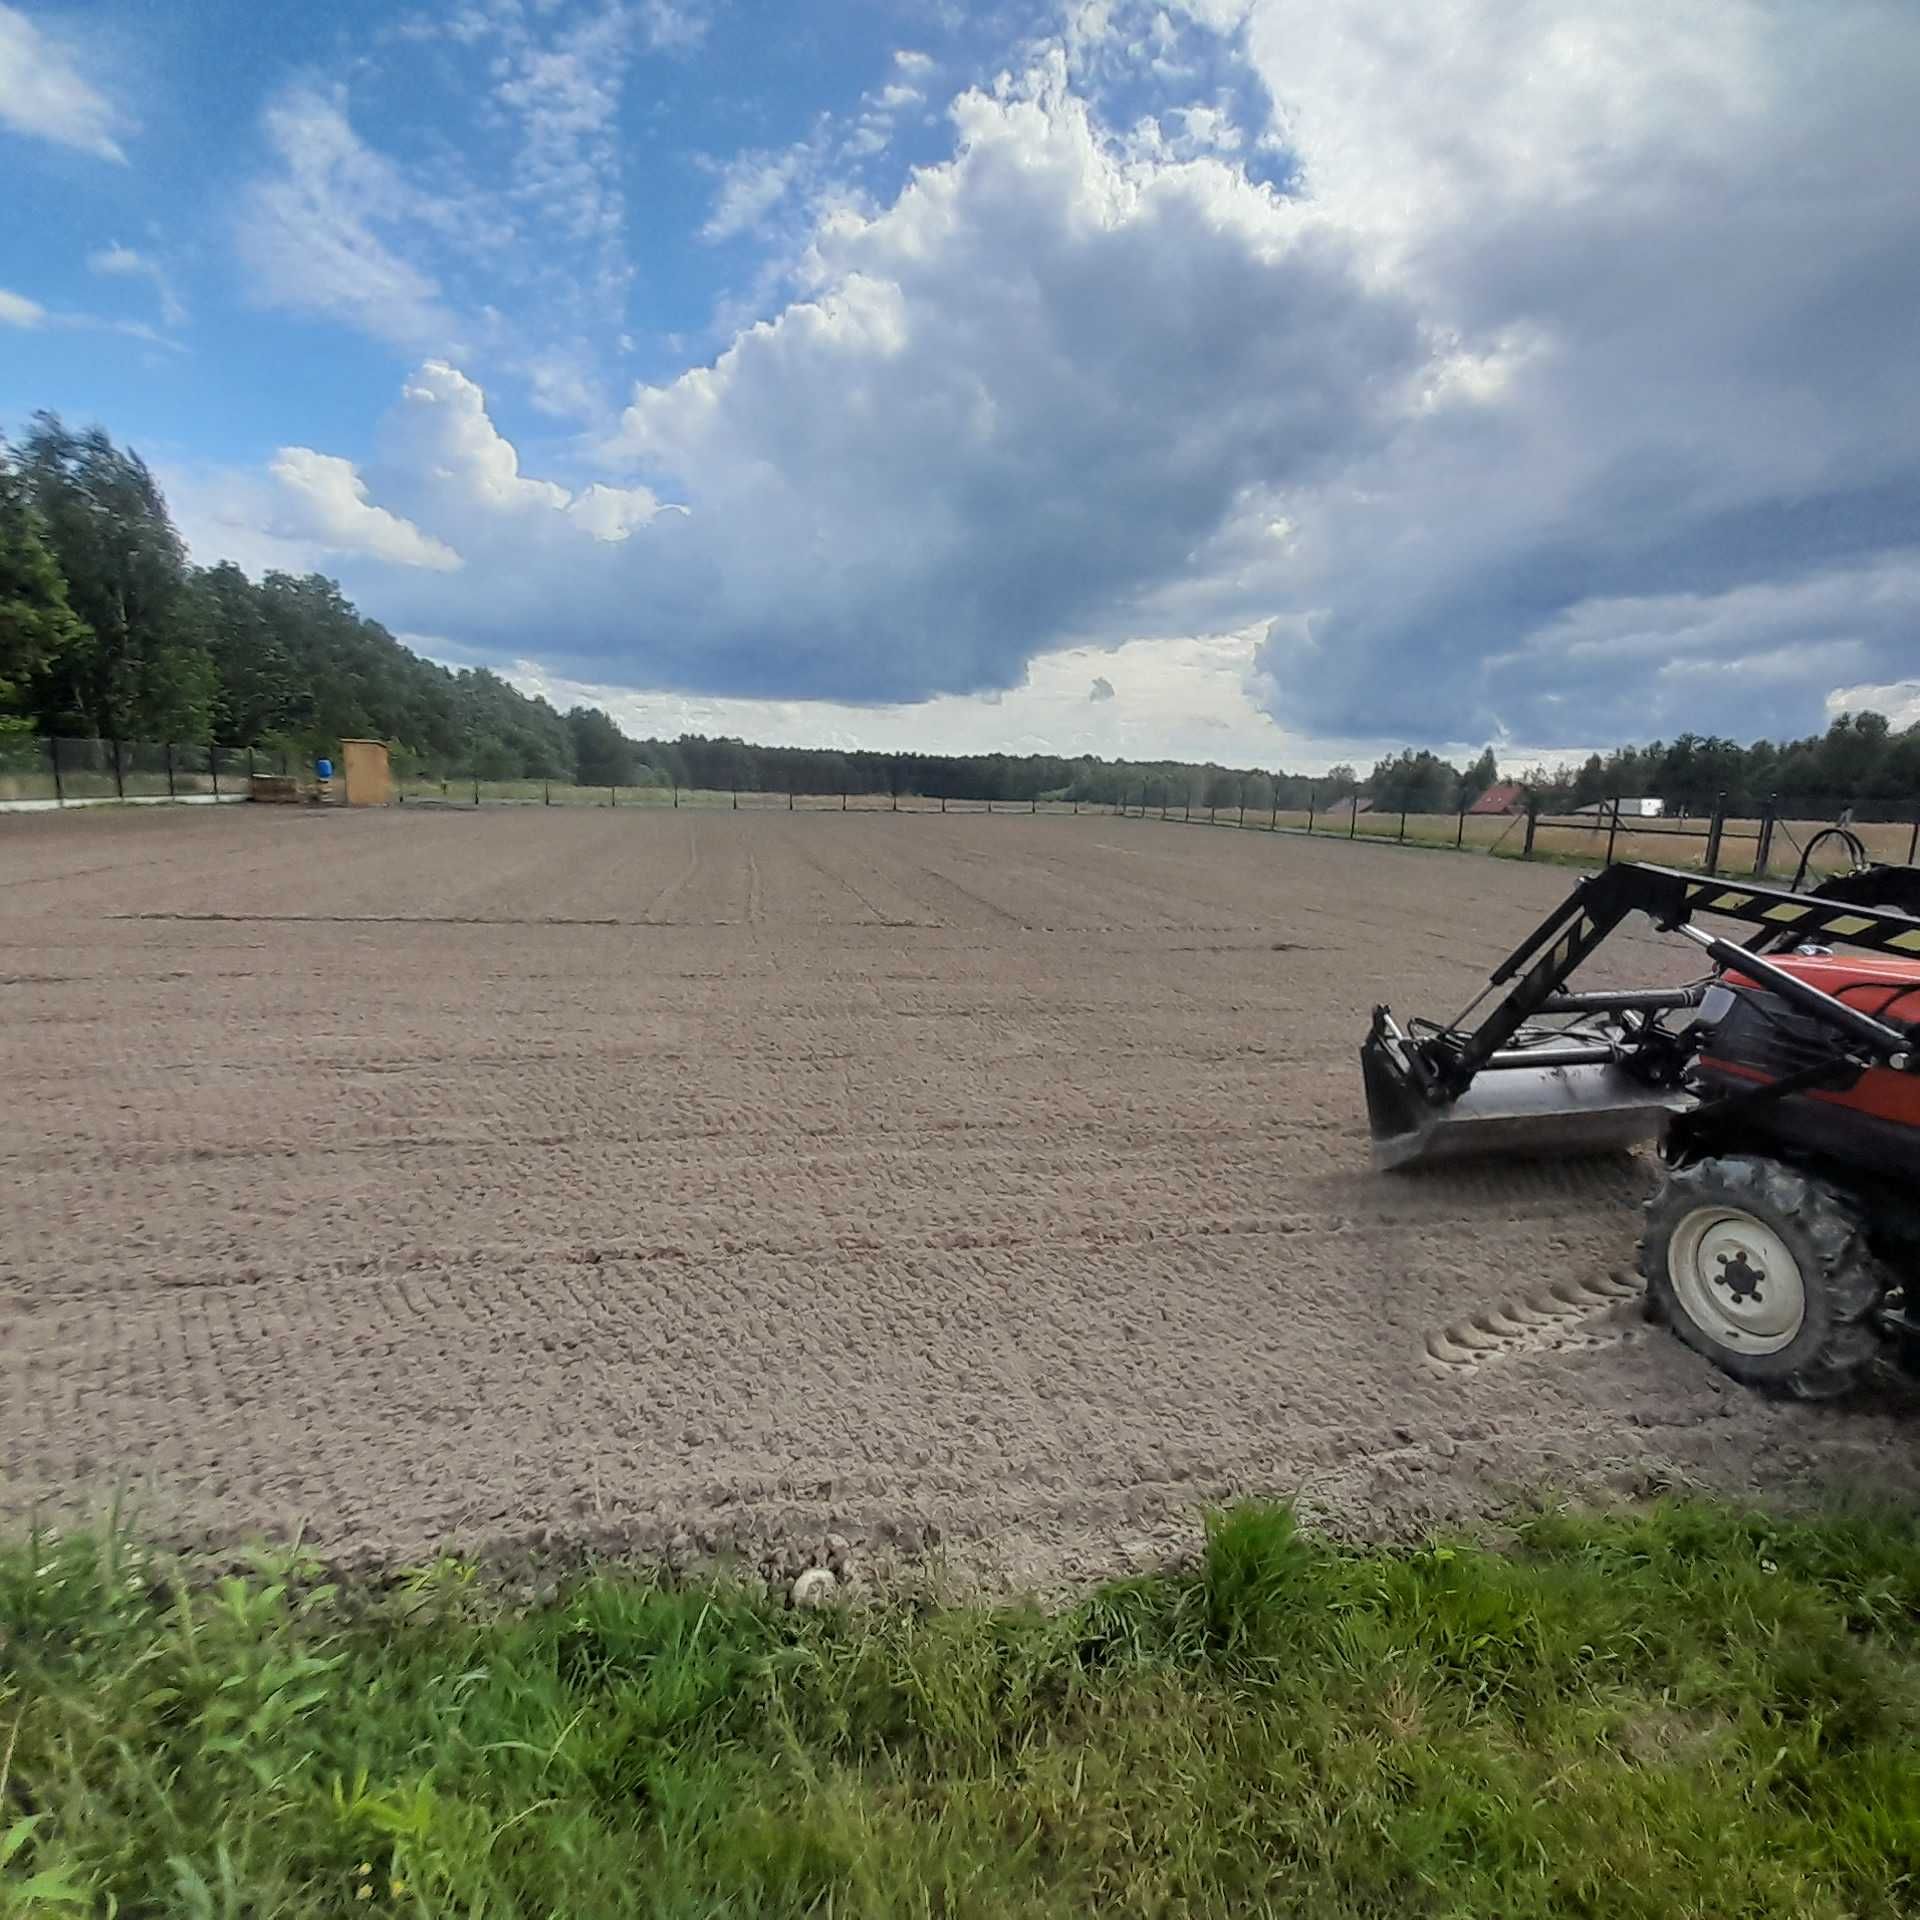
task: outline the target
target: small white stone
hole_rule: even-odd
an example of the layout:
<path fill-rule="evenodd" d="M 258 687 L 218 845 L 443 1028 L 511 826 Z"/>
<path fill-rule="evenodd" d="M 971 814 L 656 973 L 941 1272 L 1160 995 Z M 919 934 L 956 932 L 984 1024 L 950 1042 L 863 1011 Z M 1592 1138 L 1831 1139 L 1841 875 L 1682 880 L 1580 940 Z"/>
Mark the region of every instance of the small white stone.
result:
<path fill-rule="evenodd" d="M 826 1568 L 815 1567 L 805 1570 L 794 1580 L 791 1591 L 792 1604 L 797 1608 L 817 1609 L 828 1605 L 832 1600 L 837 1584 L 835 1574 Z"/>

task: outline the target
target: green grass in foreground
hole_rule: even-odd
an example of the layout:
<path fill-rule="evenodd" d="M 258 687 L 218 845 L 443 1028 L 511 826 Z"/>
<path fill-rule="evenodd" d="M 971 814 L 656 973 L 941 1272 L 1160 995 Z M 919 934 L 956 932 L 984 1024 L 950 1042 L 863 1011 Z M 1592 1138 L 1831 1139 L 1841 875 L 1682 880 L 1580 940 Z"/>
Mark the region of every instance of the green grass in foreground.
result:
<path fill-rule="evenodd" d="M 1350 1551 L 1301 1538 L 1285 1511 L 1241 1510 L 1216 1520 L 1198 1571 L 1111 1585 L 1065 1613 L 907 1607 L 802 1615 L 724 1584 L 679 1589 L 612 1571 L 583 1578 L 542 1609 L 509 1609 L 466 1569 L 444 1562 L 383 1593 L 336 1589 L 284 1554 L 249 1577 L 189 1588 L 129 1547 L 73 1538 L 0 1550 L 0 1912 L 513 1915 L 1275 1913 L 1329 1915 L 1866 1915 L 1911 1912 L 1920 1893 L 1920 1539 L 1912 1520 L 1846 1518 L 1796 1525 L 1699 1505 L 1664 1505 L 1620 1517 L 1531 1517 L 1509 1550 Z"/>

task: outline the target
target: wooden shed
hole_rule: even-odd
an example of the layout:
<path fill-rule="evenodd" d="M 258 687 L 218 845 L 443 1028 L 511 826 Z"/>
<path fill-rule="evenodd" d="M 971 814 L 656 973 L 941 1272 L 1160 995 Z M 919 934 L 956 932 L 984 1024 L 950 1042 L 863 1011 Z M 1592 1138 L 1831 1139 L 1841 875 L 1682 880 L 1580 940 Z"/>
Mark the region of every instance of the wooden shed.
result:
<path fill-rule="evenodd" d="M 388 744 L 382 741 L 353 739 L 343 739 L 340 744 L 342 761 L 341 772 L 345 801 L 349 806 L 385 806 L 392 802 L 392 789 Z"/>

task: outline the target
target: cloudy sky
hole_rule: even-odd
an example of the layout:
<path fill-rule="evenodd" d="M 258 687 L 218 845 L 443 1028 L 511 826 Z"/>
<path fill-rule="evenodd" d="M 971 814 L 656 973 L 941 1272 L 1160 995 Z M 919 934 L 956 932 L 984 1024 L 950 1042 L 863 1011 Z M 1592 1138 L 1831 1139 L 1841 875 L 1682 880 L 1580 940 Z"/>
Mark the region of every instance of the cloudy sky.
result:
<path fill-rule="evenodd" d="M 492 663 L 565 701 L 588 688 L 632 726 L 855 744 L 1178 753 L 1304 767 L 1405 743 L 1531 755 L 1693 729 L 1751 736 L 1809 731 L 1847 702 L 1920 715 L 1920 16 L 1912 0 L 1152 0 L 838 0 L 462 0 L 420 8 L 250 0 L 0 4 L 0 426 L 45 405 L 131 440 L 159 470 L 196 557 L 333 573 L 365 609 L 443 660 Z"/>

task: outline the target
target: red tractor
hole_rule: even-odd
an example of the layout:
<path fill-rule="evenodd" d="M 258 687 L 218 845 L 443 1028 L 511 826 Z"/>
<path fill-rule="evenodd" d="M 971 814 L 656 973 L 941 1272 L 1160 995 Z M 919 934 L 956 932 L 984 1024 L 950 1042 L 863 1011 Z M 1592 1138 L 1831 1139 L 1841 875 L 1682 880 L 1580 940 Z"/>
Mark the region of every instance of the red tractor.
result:
<path fill-rule="evenodd" d="M 1476 1004 L 1450 1025 L 1413 1021 L 1405 1032 L 1378 1006 L 1361 1057 L 1378 1164 L 1405 1168 L 1464 1153 L 1597 1151 L 1658 1139 L 1662 1177 L 1648 1207 L 1639 1255 L 1651 1313 L 1736 1379 L 1814 1399 L 1842 1393 L 1886 1360 L 1911 1362 L 1920 1345 L 1920 869 L 1861 861 L 1850 871 L 1802 891 L 1623 862 L 1591 876 L 1497 969 Z M 1566 985 L 1579 965 L 1635 911 L 1701 947 L 1713 971 L 1685 987 L 1579 992 Z M 1706 915 L 1760 929 L 1742 946 L 1696 925 Z M 1465 1024 L 1501 987 L 1508 989 L 1476 1027 Z"/>

